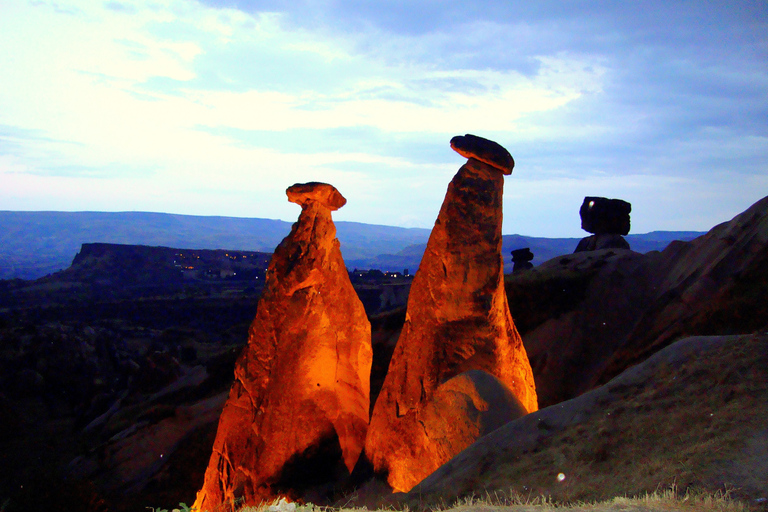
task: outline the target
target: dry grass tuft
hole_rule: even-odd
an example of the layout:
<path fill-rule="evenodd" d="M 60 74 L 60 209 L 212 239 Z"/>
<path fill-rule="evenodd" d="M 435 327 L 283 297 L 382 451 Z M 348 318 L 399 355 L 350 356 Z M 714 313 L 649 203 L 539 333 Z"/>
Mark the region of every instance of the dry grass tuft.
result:
<path fill-rule="evenodd" d="M 514 444 L 478 452 L 471 469 L 463 473 L 457 468 L 457 477 L 418 496 L 413 490 L 407 502 L 413 508 L 442 499 L 448 502 L 465 494 L 505 489 L 520 496 L 546 496 L 558 504 L 588 503 L 609 500 L 616 496 L 640 496 L 663 488 L 699 489 L 712 494 L 722 489 L 731 489 L 734 497 L 749 502 L 765 498 L 768 443 L 768 335 L 729 338 L 682 362 L 667 364 L 662 361 L 649 381 L 630 383 L 608 383 L 608 394 L 584 412 L 581 420 L 564 428 L 543 421 L 539 423 L 540 439 L 534 447 L 515 452 Z"/>
<path fill-rule="evenodd" d="M 688 490 L 682 495 L 674 488 L 647 493 L 637 497 L 617 497 L 606 501 L 573 503 L 569 505 L 559 504 L 546 497 L 540 496 L 523 497 L 515 493 L 508 495 L 498 492 L 481 497 L 474 496 L 461 498 L 449 507 L 434 506 L 424 508 L 432 512 L 543 512 L 557 510 L 577 512 L 749 512 L 750 508 L 743 502 L 732 499 L 729 492 L 705 493 Z M 255 507 L 245 507 L 238 512 L 369 512 L 368 508 L 342 508 L 320 507 L 309 504 L 296 506 L 287 511 L 276 502 Z M 373 512 L 392 512 L 393 509 L 379 509 Z M 408 506 L 403 511 L 410 512 Z"/>

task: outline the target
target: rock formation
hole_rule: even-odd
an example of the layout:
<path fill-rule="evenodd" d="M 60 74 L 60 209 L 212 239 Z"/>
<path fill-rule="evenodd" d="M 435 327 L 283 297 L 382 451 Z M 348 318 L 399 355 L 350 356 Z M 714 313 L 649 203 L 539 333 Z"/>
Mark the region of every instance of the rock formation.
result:
<path fill-rule="evenodd" d="M 458 153 L 468 159 L 472 159 L 477 160 L 497 169 L 504 175 L 511 175 L 514 164 L 514 160 L 506 149 L 494 142 L 471 134 L 465 134 L 467 135 L 454 137 L 450 142 L 452 148 Z"/>
<path fill-rule="evenodd" d="M 581 239 L 573 253 L 591 251 L 595 251 L 605 249 L 630 249 L 630 245 L 623 236 L 616 234 L 597 234 Z"/>
<path fill-rule="evenodd" d="M 531 252 L 530 248 L 526 247 L 526 248 L 519 249 L 511 251 L 513 266 L 513 273 L 519 272 L 533 268 L 533 264 L 531 262 L 534 257 L 533 253 Z"/>
<path fill-rule="evenodd" d="M 573 398 L 604 382 L 678 339 L 686 335 L 748 333 L 765 328 L 768 308 L 763 298 L 768 288 L 768 196 L 730 221 L 689 242 L 676 241 L 660 252 L 641 253 L 609 250 L 581 253 L 555 258 L 540 265 L 520 280 L 512 276 L 506 285 L 513 315 L 526 313 L 527 322 L 518 325 L 534 372 L 540 407 L 545 407 Z"/>
<path fill-rule="evenodd" d="M 419 469 L 414 472 L 412 467 L 408 470 L 419 481 L 477 440 L 512 420 L 522 417 L 528 412 L 507 386 L 494 376 L 482 370 L 468 370 L 440 384 L 419 413 L 419 422 L 422 430 L 413 431 L 414 441 L 410 444 L 408 456 L 419 463 Z"/>
<path fill-rule="evenodd" d="M 492 395 L 501 396 L 504 387 L 521 403 L 522 411 L 531 412 L 538 408 L 532 373 L 525 350 L 510 315 L 504 288 L 501 240 L 503 176 L 512 172 L 513 161 L 507 150 L 493 142 L 470 135 L 451 139 L 451 146 L 469 159 L 452 180 L 409 294 L 405 324 L 395 349 L 383 387 L 375 405 L 366 442 L 366 454 L 378 474 L 385 475 L 395 491 L 406 491 L 481 435 L 486 429 L 463 427 L 473 423 L 472 414 L 467 415 L 466 398 L 452 398 L 457 385 L 464 397 L 476 397 L 477 382 L 473 379 L 456 381 L 450 379 L 471 370 L 481 370 L 498 380 Z M 453 418 L 449 426 L 430 419 L 439 408 L 443 418 Z M 483 410 L 482 401 L 473 399 L 476 409 Z M 460 432 L 454 431 L 453 425 L 463 425 Z M 519 413 L 510 411 L 509 421 Z"/>
<path fill-rule="evenodd" d="M 584 200 L 579 212 L 581 217 L 582 227 L 585 231 L 595 234 L 609 234 L 628 235 L 630 228 L 630 222 L 631 204 L 625 201 L 618 199 L 609 199 L 601 197 L 591 197 L 587 196 Z"/>
<path fill-rule="evenodd" d="M 587 196 L 580 207 L 581 228 L 594 235 L 582 239 L 574 252 L 591 251 L 610 248 L 629 249 L 629 245 L 622 235 L 628 235 L 630 228 L 630 220 L 631 204 L 622 200 Z"/>
<path fill-rule="evenodd" d="M 197 494 L 196 510 L 233 509 L 236 500 L 242 500 L 241 504 L 257 504 L 281 494 L 292 494 L 351 472 L 362 450 L 369 416 L 369 378 L 372 358 L 370 326 L 363 308 L 350 282 L 341 254 L 331 213 L 347 202 L 333 186 L 312 182 L 287 189 L 289 200 L 301 205 L 302 211 L 291 232 L 277 248 L 269 265 L 267 286 L 260 300 L 247 345 L 237 362 L 234 383 L 220 420 L 217 434 L 202 490 Z"/>
<path fill-rule="evenodd" d="M 452 502 L 460 498 L 498 490 L 510 494 L 550 496 L 555 501 L 595 501 L 612 499 L 616 488 L 632 488 L 634 493 L 652 492 L 660 486 L 694 486 L 714 493 L 725 486 L 734 486 L 737 499 L 756 501 L 768 494 L 768 480 L 764 476 L 767 434 L 765 419 L 768 415 L 768 335 L 741 335 L 685 338 L 664 349 L 601 387 L 567 402 L 542 409 L 503 426 L 474 444 L 429 476 L 400 501 L 398 508 L 418 508 L 422 503 Z M 732 443 L 718 443 L 717 455 L 700 447 L 710 439 L 720 439 L 720 435 L 733 439 Z M 556 477 L 561 471 L 565 477 L 564 482 Z"/>

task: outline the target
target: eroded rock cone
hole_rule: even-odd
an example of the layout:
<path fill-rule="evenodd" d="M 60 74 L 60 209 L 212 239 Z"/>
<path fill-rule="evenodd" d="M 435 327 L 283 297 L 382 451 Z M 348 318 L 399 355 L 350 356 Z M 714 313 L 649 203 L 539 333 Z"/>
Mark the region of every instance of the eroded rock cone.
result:
<path fill-rule="evenodd" d="M 369 382 L 372 357 L 370 326 L 362 305 L 350 282 L 342 257 L 330 211 L 347 202 L 333 186 L 314 183 L 294 186 L 287 190 L 289 199 L 302 206 L 302 211 L 291 232 L 276 249 L 269 266 L 266 286 L 250 329 L 249 340 L 236 365 L 234 383 L 220 419 L 212 456 L 195 504 L 197 510 L 234 510 L 234 505 L 256 504 L 284 494 L 296 497 L 305 489 L 350 474 L 363 448 L 369 414 Z"/>
<path fill-rule="evenodd" d="M 389 484 L 397 491 L 406 491 L 481 435 L 479 429 L 466 436 L 471 429 L 453 429 L 451 425 L 472 423 L 471 419 L 460 421 L 459 401 L 446 400 L 439 389 L 455 376 L 471 370 L 481 370 L 496 378 L 522 405 L 523 411 L 537 411 L 537 400 L 531 368 L 526 353 L 511 317 L 504 288 L 501 243 L 503 176 L 511 172 L 512 158 L 492 158 L 504 168 L 486 163 L 471 156 L 452 180 L 409 295 L 406 320 L 392 358 L 384 385 L 375 405 L 366 441 L 366 454 L 378 474 L 386 474 Z M 450 144 L 463 155 L 488 154 L 487 147 L 495 148 L 494 155 L 510 155 L 499 145 L 483 139 L 483 144 L 473 144 L 478 137 L 455 137 Z M 441 415 L 455 419 L 441 428 L 431 427 L 426 435 L 424 425 L 438 400 L 442 405 Z"/>

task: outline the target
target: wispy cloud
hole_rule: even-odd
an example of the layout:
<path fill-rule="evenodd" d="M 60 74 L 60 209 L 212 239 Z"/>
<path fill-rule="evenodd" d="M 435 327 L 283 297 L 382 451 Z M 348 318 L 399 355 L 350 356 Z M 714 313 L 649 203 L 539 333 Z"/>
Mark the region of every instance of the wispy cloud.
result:
<path fill-rule="evenodd" d="M 768 22 L 758 1 L 720 5 L 665 2 L 640 4 L 483 1 L 368 2 L 262 1 L 57 1 L 3 4 L 0 13 L 0 202 L 19 209 L 139 209 L 185 213 L 294 218 L 296 209 L 285 201 L 283 189 L 296 181 L 331 181 L 350 201 L 336 216 L 350 220 L 430 227 L 446 186 L 462 159 L 448 149 L 450 136 L 471 132 L 490 137 L 508 147 L 519 165 L 507 184 L 506 232 L 546 235 L 579 234 L 577 212 L 584 194 L 606 194 L 636 202 L 634 225 L 664 230 L 684 218 L 702 230 L 747 207 L 764 192 L 754 186 L 766 172 L 768 125 Z M 710 192 L 724 198 L 709 215 L 699 199 Z M 680 206 L 692 215 L 670 219 L 664 214 Z M 722 175 L 743 176 L 729 184 Z"/>

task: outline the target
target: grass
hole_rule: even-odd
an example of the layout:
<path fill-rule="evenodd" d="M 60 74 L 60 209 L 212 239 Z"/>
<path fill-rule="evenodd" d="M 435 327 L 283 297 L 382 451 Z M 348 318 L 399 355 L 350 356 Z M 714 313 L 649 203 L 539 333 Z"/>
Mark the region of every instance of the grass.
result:
<path fill-rule="evenodd" d="M 579 502 L 568 504 L 557 503 L 546 497 L 523 497 L 516 495 L 510 498 L 496 494 L 482 499 L 469 498 L 459 501 L 447 510 L 458 512 L 502 510 L 512 512 L 544 511 L 557 509 L 561 510 L 601 512 L 618 511 L 662 511 L 669 512 L 686 511 L 717 512 L 748 512 L 749 508 L 746 503 L 733 499 L 729 492 L 706 493 L 687 490 L 681 495 L 675 486 L 664 490 L 659 490 L 633 497 L 623 496 L 601 501 Z"/>
<path fill-rule="evenodd" d="M 581 512 L 681 512 L 689 511 L 706 512 L 749 512 L 750 508 L 743 502 L 732 499 L 729 492 L 705 493 L 688 490 L 684 493 L 679 493 L 676 486 L 635 497 L 618 497 L 604 501 L 582 502 L 567 505 L 556 503 L 545 497 L 524 497 L 514 493 L 509 494 L 501 493 L 488 494 L 484 497 L 465 497 L 446 507 L 439 506 L 425 507 L 426 510 L 437 512 L 544 512 L 554 510 Z M 368 511 L 368 508 L 342 508 L 320 507 L 308 504 L 295 506 L 295 512 L 357 512 Z M 238 512 L 292 512 L 275 502 L 256 507 L 245 507 Z M 382 512 L 393 509 L 378 509 Z M 409 511 L 408 506 L 402 510 Z"/>
<path fill-rule="evenodd" d="M 471 493 L 508 489 L 520 496 L 546 496 L 554 502 L 562 504 L 610 500 L 615 496 L 641 496 L 658 488 L 700 489 L 713 493 L 730 486 L 736 498 L 747 500 L 766 498 L 764 476 L 768 464 L 762 458 L 768 414 L 768 336 L 748 336 L 724 342 L 700 357 L 693 357 L 677 365 L 665 365 L 658 369 L 652 381 L 630 386 L 608 385 L 612 396 L 583 415 L 582 420 L 565 428 L 551 428 L 542 421 L 542 439 L 529 451 L 515 452 L 512 447 L 501 446 L 476 460 L 479 473 L 468 472 L 465 479 L 452 481 L 447 487 L 421 497 L 428 503 L 442 497 L 448 500 Z M 410 495 L 407 504 L 415 506 L 419 501 Z M 565 480 L 557 480 L 558 473 L 564 473 Z"/>

